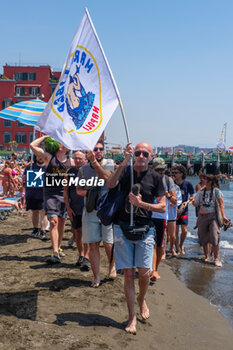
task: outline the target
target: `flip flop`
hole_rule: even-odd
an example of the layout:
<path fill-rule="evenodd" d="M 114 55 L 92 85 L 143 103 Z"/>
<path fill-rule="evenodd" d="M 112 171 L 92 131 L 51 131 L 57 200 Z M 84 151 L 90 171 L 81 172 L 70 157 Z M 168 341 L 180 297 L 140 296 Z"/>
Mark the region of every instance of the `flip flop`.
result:
<path fill-rule="evenodd" d="M 157 278 L 155 276 L 151 276 L 150 278 L 150 282 L 154 282 L 152 283 L 156 282 Z"/>

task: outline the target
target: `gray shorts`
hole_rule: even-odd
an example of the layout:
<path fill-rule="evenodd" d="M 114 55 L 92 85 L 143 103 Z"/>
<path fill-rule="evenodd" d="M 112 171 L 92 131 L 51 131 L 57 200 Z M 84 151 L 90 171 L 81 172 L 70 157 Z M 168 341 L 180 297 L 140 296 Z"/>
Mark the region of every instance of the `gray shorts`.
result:
<path fill-rule="evenodd" d="M 56 216 L 62 218 L 66 218 L 67 216 L 66 205 L 65 207 L 64 197 L 60 195 L 49 195 L 51 196 L 45 195 L 44 201 L 45 209 L 46 214 L 48 218 L 54 217 Z"/>
<path fill-rule="evenodd" d="M 220 238 L 221 229 L 219 227 L 217 223 L 216 213 L 200 214 L 199 212 L 198 221 L 198 230 L 199 242 L 201 246 L 204 246 L 210 243 L 215 246 L 217 246 L 219 242 Z"/>
<path fill-rule="evenodd" d="M 90 213 L 87 213 L 86 209 L 84 208 L 83 212 L 82 221 L 82 225 L 83 239 L 84 243 L 94 243 L 102 241 L 104 242 L 113 244 L 113 229 L 112 225 L 110 225 L 106 226 L 102 224 L 97 216 L 97 211 L 95 210 Z"/>
<path fill-rule="evenodd" d="M 152 265 L 154 246 L 155 243 L 154 238 L 154 227 L 151 227 L 147 234 L 145 235 L 144 239 L 136 241 L 131 241 L 127 239 L 124 235 L 120 226 L 118 225 L 114 225 L 114 239 L 115 255 L 116 267 L 117 269 L 134 268 L 149 268 L 152 272 Z"/>

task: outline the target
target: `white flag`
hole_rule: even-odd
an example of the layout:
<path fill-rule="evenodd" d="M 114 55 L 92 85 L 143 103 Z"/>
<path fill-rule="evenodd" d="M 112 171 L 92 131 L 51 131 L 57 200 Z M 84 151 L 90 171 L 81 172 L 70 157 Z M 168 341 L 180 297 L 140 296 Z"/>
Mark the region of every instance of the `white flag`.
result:
<path fill-rule="evenodd" d="M 59 82 L 43 113 L 37 123 L 36 128 L 37 129 L 57 140 L 68 148 L 73 150 L 82 149 L 92 149 L 98 140 L 119 103 L 120 96 L 115 82 L 101 45 L 87 10 L 85 10 L 85 13 L 74 37 L 65 61 Z"/>

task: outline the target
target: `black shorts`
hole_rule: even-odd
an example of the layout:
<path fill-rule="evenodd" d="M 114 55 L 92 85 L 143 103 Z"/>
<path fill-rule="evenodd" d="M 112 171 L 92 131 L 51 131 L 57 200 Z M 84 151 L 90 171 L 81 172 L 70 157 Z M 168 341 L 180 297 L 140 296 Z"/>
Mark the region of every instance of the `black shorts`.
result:
<path fill-rule="evenodd" d="M 186 214 L 187 215 L 183 215 L 177 216 L 176 225 L 188 225 L 188 215 Z"/>
<path fill-rule="evenodd" d="M 29 210 L 40 210 L 44 209 L 44 200 L 42 199 L 43 200 L 38 199 L 34 199 L 30 198 L 32 199 L 26 199 L 26 208 L 27 212 Z"/>
<path fill-rule="evenodd" d="M 65 218 L 67 217 L 67 213 L 63 195 L 52 195 L 50 196 L 46 195 L 44 199 L 45 201 L 45 208 L 46 214 L 48 218 L 58 216 L 56 217 Z"/>
<path fill-rule="evenodd" d="M 166 223 L 166 219 L 152 218 L 155 228 L 156 239 L 156 243 L 157 247 L 162 247 L 165 239 Z"/>
<path fill-rule="evenodd" d="M 73 215 L 73 220 L 71 221 L 72 225 L 72 228 L 77 229 L 81 227 L 82 227 L 82 215 Z"/>

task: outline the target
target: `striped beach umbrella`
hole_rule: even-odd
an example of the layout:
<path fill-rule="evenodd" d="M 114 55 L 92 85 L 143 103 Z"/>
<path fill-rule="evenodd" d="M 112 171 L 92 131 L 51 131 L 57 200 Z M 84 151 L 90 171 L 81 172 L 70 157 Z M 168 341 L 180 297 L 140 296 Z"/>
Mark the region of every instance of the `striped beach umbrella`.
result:
<path fill-rule="evenodd" d="M 47 103 L 39 99 L 34 99 L 36 100 L 29 100 L 20 102 L 10 106 L 0 111 L 0 117 L 6 119 L 13 121 L 18 121 L 24 124 L 32 126 L 35 126 L 40 116 L 44 110 L 47 104 Z"/>

